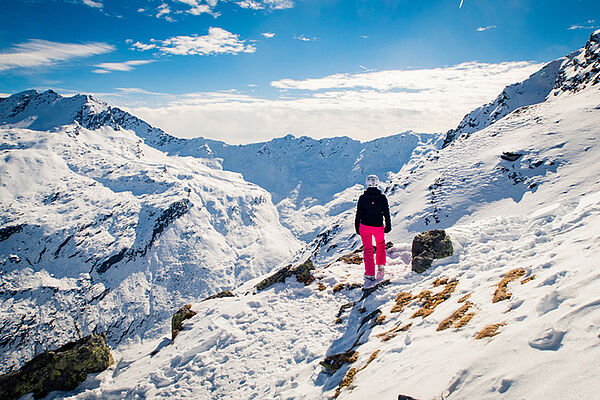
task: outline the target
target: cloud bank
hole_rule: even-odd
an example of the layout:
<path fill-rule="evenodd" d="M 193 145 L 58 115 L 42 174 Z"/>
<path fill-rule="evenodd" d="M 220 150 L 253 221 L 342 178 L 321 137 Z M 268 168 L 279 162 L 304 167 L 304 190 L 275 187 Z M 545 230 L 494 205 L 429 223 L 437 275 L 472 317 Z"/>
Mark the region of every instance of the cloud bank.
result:
<path fill-rule="evenodd" d="M 165 104 L 150 106 L 133 106 L 128 109 L 136 115 L 174 135 L 187 138 L 201 136 L 225 141 L 232 144 L 246 143 L 266 140 L 289 133 L 314 137 L 349 136 L 363 141 L 411 129 L 418 132 L 442 132 L 456 127 L 464 115 L 477 107 L 494 99 L 506 85 L 520 81 L 540 69 L 542 65 L 528 62 L 508 62 L 497 64 L 470 62 L 444 68 L 409 70 L 395 70 L 349 74 L 337 74 L 314 79 L 295 80 L 285 79 L 271 82 L 272 87 L 279 90 L 279 97 L 272 99 L 261 98 L 235 91 L 194 93 L 178 96 L 164 96 Z"/>
<path fill-rule="evenodd" d="M 136 42 L 131 45 L 132 49 L 143 51 L 155 49 L 163 54 L 180 55 L 199 55 L 222 54 L 252 53 L 256 51 L 255 46 L 240 39 L 238 35 L 217 27 L 210 27 L 207 35 L 201 36 L 196 35 L 188 36 L 177 36 L 162 40 L 151 39 L 149 43 Z"/>
<path fill-rule="evenodd" d="M 134 60 L 118 63 L 103 63 L 94 65 L 99 68 L 93 71 L 95 73 L 99 73 L 104 74 L 109 73 L 112 71 L 129 71 L 133 70 L 135 66 L 142 65 L 154 62 L 154 60 Z"/>
<path fill-rule="evenodd" d="M 97 42 L 81 44 L 69 43 L 62 43 L 33 39 L 24 43 L 18 44 L 6 52 L 0 52 L 0 71 L 18 68 L 40 67 L 53 65 L 57 63 L 74 59 L 107 53 L 111 52 L 115 50 L 114 46 L 104 43 Z"/>

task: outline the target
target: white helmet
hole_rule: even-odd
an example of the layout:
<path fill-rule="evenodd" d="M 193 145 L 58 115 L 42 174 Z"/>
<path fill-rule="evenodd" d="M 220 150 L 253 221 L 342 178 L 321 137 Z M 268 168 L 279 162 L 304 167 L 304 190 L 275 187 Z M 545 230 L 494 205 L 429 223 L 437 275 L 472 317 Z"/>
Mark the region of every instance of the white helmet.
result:
<path fill-rule="evenodd" d="M 366 186 L 369 187 L 377 187 L 379 183 L 379 180 L 377 176 L 375 175 L 369 175 L 366 179 Z"/>

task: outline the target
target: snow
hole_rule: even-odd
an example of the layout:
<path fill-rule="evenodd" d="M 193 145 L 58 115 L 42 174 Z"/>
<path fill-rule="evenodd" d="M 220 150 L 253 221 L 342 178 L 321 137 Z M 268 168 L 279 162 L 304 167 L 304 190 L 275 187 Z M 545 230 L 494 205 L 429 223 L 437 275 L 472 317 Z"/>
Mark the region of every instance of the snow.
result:
<path fill-rule="evenodd" d="M 106 126 L 92 131 L 72 123 L 48 131 L 3 127 L 0 169 L 0 219 L 2 226 L 16 229 L 0 242 L 0 300 L 0 337 L 19 339 L 2 342 L 2 371 L 36 353 L 97 330 L 107 330 L 111 345 L 133 335 L 156 335 L 168 329 L 168 318 L 179 307 L 189 301 L 239 284 L 270 271 L 297 251 L 300 243 L 278 222 L 278 214 L 267 191 L 243 180 L 239 174 L 223 170 L 214 161 L 168 155 L 145 144 L 133 131 Z M 31 108 L 49 95 L 45 92 L 33 97 L 29 103 Z"/>
<path fill-rule="evenodd" d="M 600 154 L 600 92 L 597 85 L 599 30 L 584 48 L 552 63 L 525 82 L 508 87 L 498 99 L 465 117 L 473 129 L 461 130 L 442 148 L 443 137 L 412 134 L 357 145 L 345 137 L 318 141 L 290 136 L 248 147 L 176 139 L 118 110 L 99 105 L 100 114 L 89 113 L 79 122 L 42 132 L 11 124 L 3 128 L 0 198 L 2 227 L 12 226 L 9 239 L 1 242 L 0 307 L 4 337 L 13 337 L 1 365 L 16 365 L 29 355 L 75 335 L 73 326 L 118 332 L 112 343 L 116 365 L 90 377 L 74 391 L 50 393 L 47 399 L 184 398 L 317 399 L 397 398 L 400 393 L 420 399 L 596 399 L 600 388 L 595 367 L 600 361 L 600 275 L 595 258 L 600 251 Z M 354 179 L 377 166 L 376 155 L 389 148 L 381 172 L 398 152 L 398 163 L 381 186 L 390 202 L 393 230 L 386 238 L 394 243 L 387 251 L 386 282 L 364 292 L 363 265 L 348 264 L 337 258 L 360 247 L 353 225 L 354 207 L 363 188 Z M 410 271 L 411 242 L 416 232 L 443 227 L 453 241 L 454 255 L 437 261 L 422 275 Z M 297 264 L 311 257 L 316 281 L 306 286 L 292 277 L 257 293 L 255 286 L 280 261 Z M 103 262 L 123 248 L 147 251 L 143 257 L 109 266 L 102 275 L 74 253 L 101 254 Z M 173 311 L 188 300 L 196 314 L 172 343 L 165 328 Z M 319 183 L 320 175 L 312 173 L 319 162 L 331 163 L 349 181 L 325 179 L 317 197 L 298 182 Z M 328 356 L 357 350 L 357 359 L 330 374 L 320 364 Z M 280 186 L 263 168 L 251 177 L 253 165 L 287 166 L 281 174 L 291 186 Z M 501 279 L 516 269 L 518 278 L 507 284 L 508 299 L 492 302 Z M 205 295 L 224 287 L 233 288 L 236 297 L 201 301 Z M 414 314 L 427 305 L 425 291 L 431 296 L 446 294 L 425 317 Z M 459 325 L 445 321 L 464 306 L 471 315 Z M 399 292 L 412 296 L 400 312 L 391 312 Z M 22 320 L 36 332 L 25 338 L 13 333 Z M 167 228 L 154 238 L 158 221 L 170 220 Z M 76 230 L 91 224 L 94 234 L 79 235 Z M 33 346 L 22 347 L 31 337 L 44 338 Z M 41 237 L 48 237 L 48 252 L 42 252 Z M 267 191 L 245 180 L 262 180 Z M 308 242 L 297 254 L 298 239 Z M 212 273 L 199 272 L 198 264 Z"/>
<path fill-rule="evenodd" d="M 196 303 L 191 307 L 199 313 L 188 321 L 173 344 L 165 345 L 167 338 L 136 344 L 115 354 L 118 362 L 112 369 L 90 378 L 77 391 L 51 395 L 49 399 L 133 398 L 276 398 L 307 399 L 331 397 L 350 366 L 346 365 L 333 375 L 325 374 L 319 363 L 325 356 L 346 351 L 364 330 L 358 346 L 359 358 L 351 367 L 362 366 L 373 352 L 379 350 L 377 358 L 357 375 L 352 387 L 342 389 L 340 399 L 395 398 L 400 393 L 421 399 L 462 398 L 494 399 L 501 398 L 593 398 L 599 387 L 593 367 L 600 359 L 600 279 L 592 257 L 600 251 L 597 225 L 600 221 L 600 201 L 589 202 L 598 192 L 582 198 L 588 204 L 565 213 L 551 214 L 546 219 L 526 216 L 498 217 L 460 225 L 448 230 L 453 242 L 463 244 L 453 257 L 435 262 L 434 267 L 421 276 L 409 271 L 409 266 L 402 261 L 410 250 L 406 243 L 389 249 L 391 282 L 363 300 L 361 289 L 332 291 L 336 283 L 363 283 L 361 266 L 337 262 L 316 272 L 317 281 L 306 287 L 292 279 L 256 294 L 248 293 L 253 281 L 236 290 L 238 297 Z M 416 294 L 424 290 L 441 291 L 431 286 L 434 280 L 443 276 L 457 279 L 459 283 L 452 296 L 425 318 L 410 316 L 420 307 L 416 301 L 400 313 L 389 313 L 397 293 L 407 291 Z M 436 331 L 438 324 L 460 306 L 456 301 L 470 292 L 475 316 L 464 328 Z M 535 279 L 523 284 L 517 281 L 509 285 L 511 300 L 491 303 L 494 288 L 505 273 L 516 267 L 524 267 Z M 364 317 L 378 308 L 387 317 L 384 324 L 356 329 Z M 479 340 L 473 337 L 483 326 L 504 322 L 500 335 Z M 377 336 L 397 325 L 413 322 L 411 328 L 385 343 Z M 342 324 L 334 323 L 340 306 L 352 301 L 357 305 L 342 314 Z M 587 222 L 575 230 L 564 229 L 564 225 L 583 220 Z M 318 283 L 327 287 L 319 291 Z"/>

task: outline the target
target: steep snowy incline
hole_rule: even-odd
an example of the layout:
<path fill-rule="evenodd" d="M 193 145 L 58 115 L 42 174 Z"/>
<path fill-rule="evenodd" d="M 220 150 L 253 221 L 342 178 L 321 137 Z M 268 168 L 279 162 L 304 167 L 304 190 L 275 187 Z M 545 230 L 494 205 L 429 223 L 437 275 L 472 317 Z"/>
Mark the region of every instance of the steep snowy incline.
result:
<path fill-rule="evenodd" d="M 370 293 L 361 290 L 363 265 L 353 264 L 354 258 L 317 265 L 314 282 L 306 286 L 293 278 L 256 293 L 256 279 L 237 289 L 234 298 L 216 299 L 191 305 L 198 314 L 184 323 L 184 329 L 172 344 L 165 338 L 116 349 L 117 365 L 91 378 L 75 391 L 51 394 L 48 399 L 176 398 L 187 399 L 233 398 L 256 399 L 334 399 L 396 398 L 401 394 L 424 400 L 479 399 L 594 399 L 600 388 L 594 367 L 600 362 L 600 276 L 594 259 L 600 250 L 600 173 L 581 167 L 600 162 L 600 146 L 593 141 L 589 149 L 557 172 L 554 183 L 561 188 L 577 187 L 577 193 L 555 196 L 552 190 L 535 193 L 536 201 L 527 202 L 518 213 L 506 213 L 507 208 L 498 203 L 473 221 L 460 222 L 448 229 L 455 250 L 454 256 L 438 261 L 422 275 L 410 271 L 410 243 L 399 243 L 388 249 L 387 283 Z M 502 300 L 493 301 L 498 286 L 507 275 L 513 277 Z M 572 126 L 575 139 L 581 126 Z M 600 122 L 597 113 L 589 124 Z M 562 117 L 574 111 L 563 109 Z M 576 112 L 571 122 L 582 115 Z"/>
<path fill-rule="evenodd" d="M 494 123 L 520 107 L 536 104 L 544 101 L 549 98 L 565 93 L 572 93 L 600 83 L 600 29 L 591 34 L 589 40 L 583 48 L 573 52 L 562 58 L 552 61 L 539 71 L 530 76 L 527 80 L 506 87 L 500 95 L 492 102 L 476 109 L 465 116 L 457 128 L 447 132 L 442 147 L 448 146 L 458 137 L 462 135 L 466 137 Z"/>
<path fill-rule="evenodd" d="M 66 125 L 48 132 L 17 128 L 1 128 L 0 197 L 0 362 L 2 372 L 40 352 L 96 331 L 107 331 L 113 345 L 132 335 L 158 335 L 167 328 L 167 318 L 182 304 L 233 286 L 270 271 L 297 251 L 300 243 L 279 223 L 277 211 L 266 191 L 243 180 L 239 174 L 222 170 L 215 161 L 169 156 L 147 145 L 130 130 L 103 127 L 92 131 L 77 125 Z"/>
<path fill-rule="evenodd" d="M 447 132 L 442 147 L 446 147 L 461 135 L 467 136 L 484 128 L 492 124 L 501 119 L 513 111 L 521 107 L 539 103 L 544 101 L 551 92 L 560 73 L 561 69 L 567 58 L 560 58 L 549 63 L 539 71 L 533 74 L 526 80 L 506 87 L 498 97 L 492 102 L 482 106 L 472 111 L 463 118 L 458 127 Z"/>

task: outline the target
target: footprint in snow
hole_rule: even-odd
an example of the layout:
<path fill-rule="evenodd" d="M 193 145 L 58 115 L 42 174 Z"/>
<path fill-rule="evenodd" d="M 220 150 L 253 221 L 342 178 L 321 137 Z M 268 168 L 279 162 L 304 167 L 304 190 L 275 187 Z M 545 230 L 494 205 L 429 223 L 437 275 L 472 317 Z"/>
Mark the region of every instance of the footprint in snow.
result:
<path fill-rule="evenodd" d="M 549 350 L 554 351 L 558 350 L 561 346 L 562 342 L 565 332 L 561 331 L 558 331 L 553 328 L 548 328 L 537 338 L 530 341 L 529 342 L 530 347 L 540 350 Z"/>

